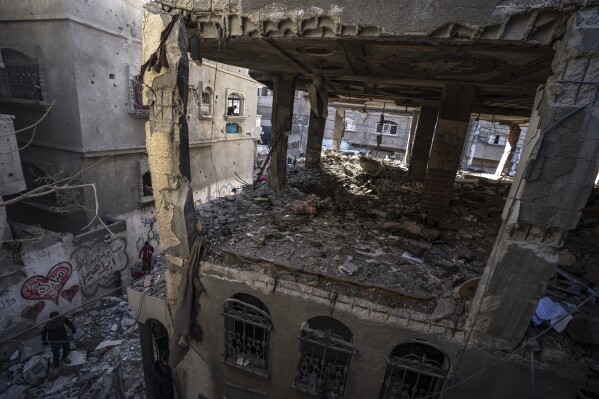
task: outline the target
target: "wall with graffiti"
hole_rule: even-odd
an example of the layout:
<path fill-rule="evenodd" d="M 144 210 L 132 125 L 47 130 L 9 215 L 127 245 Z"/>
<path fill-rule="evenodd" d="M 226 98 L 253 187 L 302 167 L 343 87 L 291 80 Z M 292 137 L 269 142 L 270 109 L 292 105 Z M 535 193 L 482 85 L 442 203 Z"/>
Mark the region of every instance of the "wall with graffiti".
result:
<path fill-rule="evenodd" d="M 23 266 L 9 275 L 3 275 L 0 279 L 0 338 L 11 335 L 30 326 L 41 323 L 48 319 L 50 312 L 57 311 L 62 313 L 81 305 L 94 298 L 114 289 L 116 285 L 130 281 L 132 275 L 128 269 L 131 264 L 127 250 L 128 244 L 124 222 L 121 229 L 114 238 L 103 231 L 89 232 L 79 236 L 63 234 L 41 242 L 24 250 L 21 254 Z"/>
<path fill-rule="evenodd" d="M 155 211 L 154 205 L 149 205 L 135 211 L 120 215 L 118 218 L 127 221 L 127 234 L 126 238 L 129 243 L 125 251 L 132 267 L 137 267 L 141 265 L 141 261 L 139 258 L 139 253 L 145 242 L 147 241 L 152 245 L 155 250 L 154 255 L 156 256 L 161 253 L 160 244 L 160 236 Z"/>
<path fill-rule="evenodd" d="M 193 194 L 194 202 L 196 207 L 200 205 L 213 199 L 235 194 L 241 192 L 241 184 L 235 180 L 229 181 L 221 181 L 208 187 L 204 188 L 200 190 L 194 190 Z"/>

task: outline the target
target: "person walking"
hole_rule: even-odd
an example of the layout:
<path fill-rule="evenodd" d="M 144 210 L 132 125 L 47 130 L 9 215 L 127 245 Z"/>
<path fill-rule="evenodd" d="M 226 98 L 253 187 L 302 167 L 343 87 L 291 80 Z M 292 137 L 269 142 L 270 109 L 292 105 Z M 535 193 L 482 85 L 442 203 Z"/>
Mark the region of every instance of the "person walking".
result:
<path fill-rule="evenodd" d="M 60 351 L 62 346 L 62 356 L 61 360 L 69 365 L 70 361 L 67 357 L 70 352 L 70 343 L 68 342 L 65 324 L 70 328 L 73 334 L 76 332 L 76 328 L 70 320 L 64 316 L 60 316 L 59 312 L 53 311 L 55 312 L 50 313 L 50 320 L 46 323 L 42 332 L 42 342 L 44 346 L 50 345 L 52 350 L 53 358 L 53 367 L 59 367 Z"/>
<path fill-rule="evenodd" d="M 139 253 L 139 257 L 142 261 L 142 270 L 145 271 L 149 271 L 151 266 L 153 253 L 154 253 L 154 247 L 150 245 L 149 241 L 145 241 L 144 245 L 141 249 Z"/>

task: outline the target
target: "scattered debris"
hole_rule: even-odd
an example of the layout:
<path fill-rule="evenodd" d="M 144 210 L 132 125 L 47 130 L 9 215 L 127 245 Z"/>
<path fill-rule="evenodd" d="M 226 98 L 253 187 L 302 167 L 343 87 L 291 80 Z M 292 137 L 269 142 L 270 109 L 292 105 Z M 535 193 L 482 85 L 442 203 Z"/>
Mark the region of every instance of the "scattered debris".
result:
<path fill-rule="evenodd" d="M 548 321 L 556 331 L 561 333 L 567 326 L 568 324 L 573 318 L 560 304 L 553 301 L 549 297 L 544 297 L 540 299 L 532 319 L 535 325 L 539 325 L 545 321 Z"/>

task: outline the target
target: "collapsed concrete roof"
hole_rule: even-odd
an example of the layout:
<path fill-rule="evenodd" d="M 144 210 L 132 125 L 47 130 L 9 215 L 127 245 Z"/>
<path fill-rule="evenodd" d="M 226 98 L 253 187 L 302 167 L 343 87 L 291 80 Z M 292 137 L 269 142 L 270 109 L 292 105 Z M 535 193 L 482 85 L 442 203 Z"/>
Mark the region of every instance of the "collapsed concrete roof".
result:
<path fill-rule="evenodd" d="M 342 0 L 335 3 L 290 1 L 283 3 L 272 3 L 261 0 L 241 1 L 204 1 L 160 0 L 165 10 L 180 9 L 186 14 L 188 36 L 199 35 L 203 56 L 258 71 L 254 76 L 267 83 L 272 73 L 297 74 L 299 89 L 317 75 L 325 76 L 330 96 L 349 101 L 387 99 L 403 106 L 439 106 L 444 84 L 473 84 L 476 92 L 473 112 L 529 117 L 536 89 L 552 75 L 551 64 L 554 54 L 552 44 L 562 36 L 564 26 L 575 2 L 545 1 L 460 1 L 449 7 L 443 1 L 429 2 L 426 6 L 417 1 L 405 0 L 392 3 Z"/>

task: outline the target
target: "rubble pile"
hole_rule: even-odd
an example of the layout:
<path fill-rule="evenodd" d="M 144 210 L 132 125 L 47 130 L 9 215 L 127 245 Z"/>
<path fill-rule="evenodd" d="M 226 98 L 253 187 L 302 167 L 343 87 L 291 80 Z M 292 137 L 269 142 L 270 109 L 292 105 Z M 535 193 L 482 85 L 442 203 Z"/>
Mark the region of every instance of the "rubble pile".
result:
<path fill-rule="evenodd" d="M 463 282 L 480 277 L 500 226 L 503 198 L 509 191 L 508 184 L 480 179 L 461 179 L 457 181 L 450 213 L 443 221 L 434 220 L 419 210 L 419 200 L 422 184 L 407 182 L 406 172 L 399 164 L 357 156 L 329 153 L 322 156 L 322 171 L 295 169 L 288 174 L 289 188 L 279 192 L 262 185 L 238 195 L 216 199 L 197 208 L 199 216 L 206 227 L 209 258 L 241 267 L 248 260 L 270 262 L 317 275 L 349 280 L 364 286 L 384 287 L 409 298 L 421 301 L 421 305 L 431 312 L 438 298 L 453 296 Z"/>
<path fill-rule="evenodd" d="M 68 316 L 78 330 L 71 338 L 71 351 L 68 357 L 69 363 L 61 362 L 58 368 L 52 368 L 52 354 L 49 346 L 44 347 L 40 337 L 36 336 L 20 344 L 7 362 L 2 362 L 0 373 L 0 399 L 38 398 L 51 399 L 78 398 L 131 398 L 140 399 L 146 396 L 136 315 L 128 308 L 126 295 L 121 297 L 107 297 L 94 303 L 94 307 Z"/>

